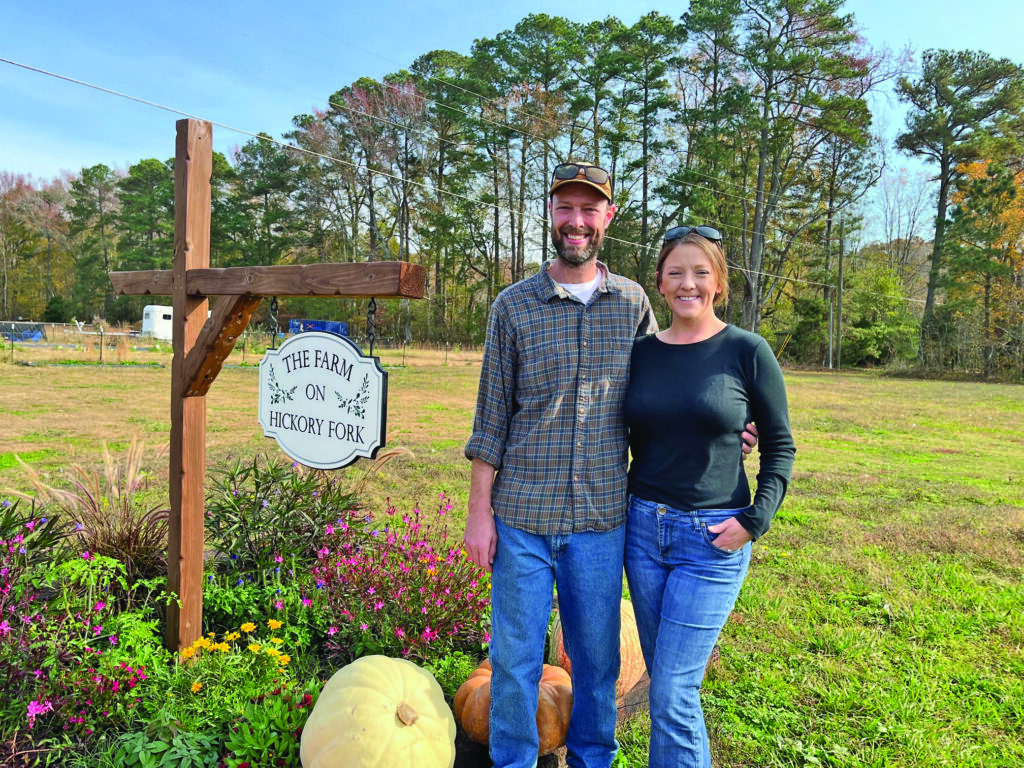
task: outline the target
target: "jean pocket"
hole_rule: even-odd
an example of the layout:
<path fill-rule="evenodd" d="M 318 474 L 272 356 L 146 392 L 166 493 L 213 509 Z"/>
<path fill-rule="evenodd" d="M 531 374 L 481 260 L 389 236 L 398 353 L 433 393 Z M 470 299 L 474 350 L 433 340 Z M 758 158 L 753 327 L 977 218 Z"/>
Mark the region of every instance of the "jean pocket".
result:
<path fill-rule="evenodd" d="M 733 550 L 722 548 L 714 543 L 720 534 L 713 533 L 708 530 L 708 526 L 717 525 L 750 508 L 739 509 L 729 510 L 700 510 L 698 514 L 700 522 L 699 529 L 704 542 L 712 550 L 716 553 L 726 557 L 734 557 L 742 553 L 743 547 Z"/>

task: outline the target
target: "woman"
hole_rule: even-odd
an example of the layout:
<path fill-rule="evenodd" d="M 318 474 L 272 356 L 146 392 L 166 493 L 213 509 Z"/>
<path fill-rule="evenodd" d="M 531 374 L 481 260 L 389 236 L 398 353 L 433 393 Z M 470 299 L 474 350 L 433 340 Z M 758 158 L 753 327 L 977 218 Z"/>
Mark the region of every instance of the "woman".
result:
<path fill-rule="evenodd" d="M 699 694 L 706 663 L 737 598 L 749 564 L 751 544 L 767 530 L 785 494 L 795 454 L 782 373 L 768 344 L 759 336 L 724 323 L 714 312 L 714 305 L 727 299 L 728 275 L 720 234 L 715 228 L 682 226 L 668 230 L 657 264 L 657 284 L 673 315 L 668 329 L 634 342 L 625 414 L 630 436 L 629 504 L 625 566 L 646 665 L 650 676 L 651 740 L 649 766 L 712 766 Z M 751 419 L 756 423 L 760 441 L 760 464 L 753 504 L 741 458 L 741 432 Z"/>

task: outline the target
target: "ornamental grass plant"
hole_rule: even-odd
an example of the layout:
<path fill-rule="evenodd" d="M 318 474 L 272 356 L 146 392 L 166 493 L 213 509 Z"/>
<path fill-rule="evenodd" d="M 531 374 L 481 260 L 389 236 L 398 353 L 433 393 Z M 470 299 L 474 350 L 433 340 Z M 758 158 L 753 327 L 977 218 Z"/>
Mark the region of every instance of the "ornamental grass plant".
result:
<path fill-rule="evenodd" d="M 45 483 L 37 472 L 24 462 L 20 464 L 40 503 L 75 523 L 74 534 L 80 547 L 98 556 L 109 556 L 124 563 L 129 583 L 164 576 L 167 572 L 166 554 L 168 530 L 169 505 L 165 497 L 155 505 L 147 503 L 146 498 L 150 477 L 141 469 L 145 444 L 133 439 L 122 462 L 116 460 L 104 441 L 102 445 L 103 471 L 89 470 L 77 464 L 71 464 L 72 488 L 59 488 Z"/>

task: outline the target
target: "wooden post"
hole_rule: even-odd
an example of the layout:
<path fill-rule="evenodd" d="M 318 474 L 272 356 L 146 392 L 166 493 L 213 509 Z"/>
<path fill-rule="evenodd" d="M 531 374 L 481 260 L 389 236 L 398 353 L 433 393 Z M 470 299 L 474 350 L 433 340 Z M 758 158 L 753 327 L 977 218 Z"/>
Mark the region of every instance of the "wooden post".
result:
<path fill-rule="evenodd" d="M 191 645 L 202 632 L 202 578 L 204 555 L 204 503 L 206 395 L 187 395 L 186 361 L 207 319 L 208 299 L 186 293 L 186 275 L 189 270 L 209 267 L 211 205 L 212 131 L 210 122 L 185 119 L 177 121 L 175 173 L 175 232 L 173 272 L 173 340 L 170 454 L 170 526 L 168 548 L 168 586 L 178 597 L 181 603 L 168 606 L 166 644 L 174 650 Z"/>

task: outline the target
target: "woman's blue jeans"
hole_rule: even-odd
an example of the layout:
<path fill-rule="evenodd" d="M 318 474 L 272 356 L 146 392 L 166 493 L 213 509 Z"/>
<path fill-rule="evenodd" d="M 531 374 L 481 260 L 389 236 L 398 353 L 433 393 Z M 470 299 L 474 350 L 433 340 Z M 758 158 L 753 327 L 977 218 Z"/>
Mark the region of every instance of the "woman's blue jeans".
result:
<path fill-rule="evenodd" d="M 741 510 L 709 510 L 683 511 L 631 496 L 626 531 L 625 568 L 637 623 L 641 647 L 650 677 L 651 738 L 649 768 L 676 766 L 690 768 L 711 768 L 710 752 L 699 693 L 708 659 L 738 596 L 749 565 L 751 544 L 731 553 L 716 547 L 708 526 L 723 522 Z"/>
<path fill-rule="evenodd" d="M 609 768 L 616 754 L 616 682 L 619 672 L 620 607 L 625 526 L 606 532 L 589 532 L 550 536 L 534 535 L 505 525 L 496 516 L 497 546 L 492 572 L 492 639 L 490 650 L 492 669 L 490 721 L 490 756 L 496 768 L 531 768 L 537 764 L 538 740 L 536 721 L 539 685 L 552 603 L 552 588 L 557 584 L 560 617 L 567 654 L 571 662 L 574 703 L 567 739 L 567 764 L 573 768 Z"/>

